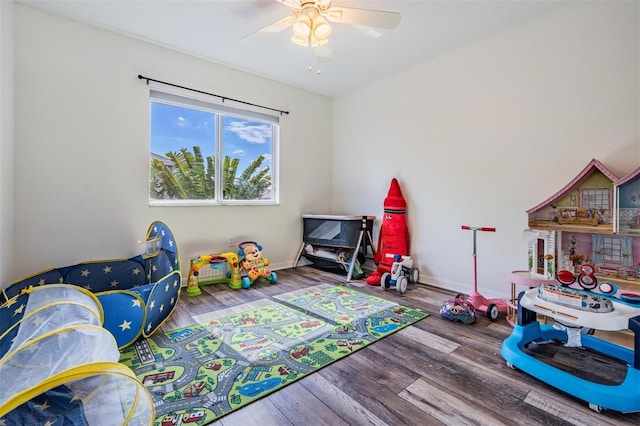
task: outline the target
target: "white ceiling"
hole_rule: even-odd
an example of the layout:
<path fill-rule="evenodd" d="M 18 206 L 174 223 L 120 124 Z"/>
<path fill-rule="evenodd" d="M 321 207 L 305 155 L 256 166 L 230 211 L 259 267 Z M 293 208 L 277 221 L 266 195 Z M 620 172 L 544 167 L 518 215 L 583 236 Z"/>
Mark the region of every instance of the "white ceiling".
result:
<path fill-rule="evenodd" d="M 252 33 L 290 14 L 290 8 L 273 0 L 16 0 L 16 2 L 75 20 L 130 36 L 263 76 L 330 97 L 337 96 L 388 75 L 548 12 L 567 3 L 562 0 L 511 0 L 507 1 L 469 0 L 355 1 L 333 0 L 333 6 L 373 9 L 398 12 L 402 15 L 400 24 L 393 30 L 374 29 L 333 23 L 329 45 L 334 53 L 331 61 L 318 63 L 312 48 L 295 45 L 290 40 L 291 28 L 275 34 Z"/>

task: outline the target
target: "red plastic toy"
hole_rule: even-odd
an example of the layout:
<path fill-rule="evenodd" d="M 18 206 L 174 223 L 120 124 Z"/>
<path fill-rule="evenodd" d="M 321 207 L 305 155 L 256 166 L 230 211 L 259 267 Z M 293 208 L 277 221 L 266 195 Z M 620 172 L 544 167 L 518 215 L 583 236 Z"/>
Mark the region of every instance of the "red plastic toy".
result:
<path fill-rule="evenodd" d="M 378 286 L 381 282 L 381 278 L 384 273 L 391 273 L 391 268 L 393 263 L 394 255 L 404 256 L 409 255 L 409 250 L 410 244 L 409 233 L 406 222 L 406 203 L 397 180 L 393 177 L 387 196 L 384 201 L 384 213 L 382 222 L 379 233 L 378 246 L 374 256 L 374 263 L 379 267 L 366 280 L 367 284 L 373 286 Z"/>

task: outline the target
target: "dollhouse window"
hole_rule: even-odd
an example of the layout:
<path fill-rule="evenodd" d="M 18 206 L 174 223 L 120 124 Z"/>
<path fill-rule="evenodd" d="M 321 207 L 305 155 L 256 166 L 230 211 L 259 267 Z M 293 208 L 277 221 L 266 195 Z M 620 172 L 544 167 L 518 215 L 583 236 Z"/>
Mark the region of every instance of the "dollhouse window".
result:
<path fill-rule="evenodd" d="M 610 236 L 600 235 L 592 235 L 592 242 L 593 260 L 597 263 L 614 263 L 622 265 L 631 266 L 633 263 L 632 245 L 633 239 L 630 237 Z"/>
<path fill-rule="evenodd" d="M 603 209 L 608 210 L 610 205 L 609 200 L 609 189 L 582 189 L 582 207 L 592 209 Z"/>

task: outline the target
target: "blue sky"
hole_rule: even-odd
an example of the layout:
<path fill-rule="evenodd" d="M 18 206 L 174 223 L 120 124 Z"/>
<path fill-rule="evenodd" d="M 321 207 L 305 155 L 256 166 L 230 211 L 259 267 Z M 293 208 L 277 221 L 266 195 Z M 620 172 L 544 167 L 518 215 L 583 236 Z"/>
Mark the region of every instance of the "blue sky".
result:
<path fill-rule="evenodd" d="M 214 113 L 155 102 L 151 102 L 151 152 L 164 156 L 168 151 L 176 152 L 185 147 L 192 151 L 193 146 L 199 146 L 204 157 L 214 155 L 215 119 Z M 261 165 L 271 167 L 272 137 L 271 124 L 228 116 L 224 116 L 223 121 L 223 156 L 240 159 L 238 171 L 242 172 L 248 165 L 260 155 L 265 155 L 265 160 Z"/>

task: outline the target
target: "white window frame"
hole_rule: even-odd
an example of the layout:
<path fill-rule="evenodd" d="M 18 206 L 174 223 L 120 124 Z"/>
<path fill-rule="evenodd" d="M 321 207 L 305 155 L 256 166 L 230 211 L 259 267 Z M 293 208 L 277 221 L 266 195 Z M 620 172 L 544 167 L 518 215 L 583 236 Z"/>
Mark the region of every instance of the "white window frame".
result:
<path fill-rule="evenodd" d="M 609 190 L 605 188 L 593 188 L 591 189 L 583 189 L 581 194 L 582 198 L 582 207 L 600 210 L 609 210 L 611 205 L 611 195 Z"/>
<path fill-rule="evenodd" d="M 602 261 L 609 263 L 616 263 L 623 264 L 623 258 L 624 252 L 621 237 L 617 236 L 613 236 L 603 235 L 602 246 Z"/>
<path fill-rule="evenodd" d="M 198 199 L 184 200 L 180 199 L 172 200 L 152 199 L 149 190 L 149 206 L 194 206 L 255 205 L 279 205 L 279 148 L 280 124 L 278 115 L 267 114 L 250 106 L 234 107 L 215 101 L 209 96 L 189 92 L 178 89 L 158 89 L 151 86 L 149 100 L 149 121 L 151 125 L 151 106 L 153 102 L 210 112 L 215 114 L 216 124 L 215 151 L 215 198 L 206 200 Z M 271 162 L 270 166 L 271 184 L 271 198 L 267 199 L 239 200 L 229 200 L 223 198 L 222 169 L 223 158 L 222 154 L 223 146 L 223 128 L 222 121 L 224 116 L 231 116 L 255 122 L 262 122 L 272 125 L 271 146 Z M 150 134 L 149 139 L 149 162 L 152 158 Z"/>

